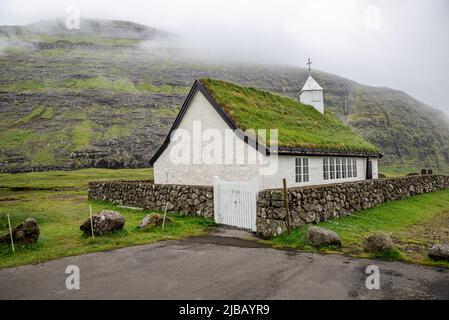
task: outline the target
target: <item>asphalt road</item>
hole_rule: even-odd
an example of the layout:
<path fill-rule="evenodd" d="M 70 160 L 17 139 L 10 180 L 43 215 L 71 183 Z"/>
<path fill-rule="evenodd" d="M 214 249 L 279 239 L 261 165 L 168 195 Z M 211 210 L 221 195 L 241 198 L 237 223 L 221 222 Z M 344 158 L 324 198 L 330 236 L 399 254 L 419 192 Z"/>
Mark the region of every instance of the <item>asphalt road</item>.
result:
<path fill-rule="evenodd" d="M 394 262 L 390 263 L 372 260 L 353 259 L 337 255 L 321 255 L 278 250 L 261 246 L 254 242 L 230 237 L 212 236 L 178 241 L 169 241 L 55 260 L 44 263 L 0 270 L 0 299 L 449 299 L 449 270 Z M 68 276 L 65 272 L 67 265 L 77 265 L 80 270 L 80 290 L 67 290 L 65 283 Z M 365 272 L 368 265 L 377 265 L 380 271 L 380 290 L 367 290 L 365 283 L 368 276 Z"/>

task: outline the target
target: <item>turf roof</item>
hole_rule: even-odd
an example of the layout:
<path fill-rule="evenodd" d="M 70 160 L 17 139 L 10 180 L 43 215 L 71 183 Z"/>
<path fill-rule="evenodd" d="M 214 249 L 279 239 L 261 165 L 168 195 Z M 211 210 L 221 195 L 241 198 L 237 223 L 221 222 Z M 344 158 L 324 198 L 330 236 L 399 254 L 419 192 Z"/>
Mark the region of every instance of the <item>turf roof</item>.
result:
<path fill-rule="evenodd" d="M 280 148 L 293 148 L 341 152 L 379 153 L 379 149 L 360 136 L 326 110 L 324 116 L 311 106 L 302 104 L 289 98 L 250 87 L 244 87 L 231 83 L 207 78 L 199 80 L 202 85 L 237 126 L 241 130 L 254 129 L 278 129 L 279 135 L 278 139 Z"/>

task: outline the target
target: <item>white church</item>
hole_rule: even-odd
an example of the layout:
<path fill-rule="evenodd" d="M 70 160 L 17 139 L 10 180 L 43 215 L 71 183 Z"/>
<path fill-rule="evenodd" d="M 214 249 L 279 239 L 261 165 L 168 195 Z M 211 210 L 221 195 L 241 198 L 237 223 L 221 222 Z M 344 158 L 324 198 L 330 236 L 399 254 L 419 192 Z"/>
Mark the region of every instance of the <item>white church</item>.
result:
<path fill-rule="evenodd" d="M 154 168 L 154 184 L 213 185 L 214 176 L 226 181 L 242 181 L 257 180 L 260 189 L 281 188 L 285 177 L 288 187 L 295 187 L 346 182 L 378 178 L 378 160 L 381 156 L 380 151 L 325 110 L 323 95 L 323 89 L 311 75 L 309 59 L 309 75 L 299 94 L 299 101 L 253 88 L 242 87 L 232 83 L 210 79 L 196 80 L 163 144 L 150 161 Z M 247 129 L 279 129 L 277 143 L 269 143 L 257 138 L 257 134 Z M 211 148 L 211 143 L 215 138 L 215 142 Z"/>

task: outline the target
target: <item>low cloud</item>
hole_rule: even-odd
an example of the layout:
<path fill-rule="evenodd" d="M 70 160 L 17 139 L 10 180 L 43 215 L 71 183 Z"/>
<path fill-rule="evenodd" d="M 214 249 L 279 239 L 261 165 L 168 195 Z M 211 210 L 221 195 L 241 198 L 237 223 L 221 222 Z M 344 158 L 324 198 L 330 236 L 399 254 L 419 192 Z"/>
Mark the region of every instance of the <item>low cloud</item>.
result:
<path fill-rule="evenodd" d="M 64 16 L 67 8 L 73 5 L 79 7 L 82 17 L 129 20 L 165 30 L 179 35 L 179 42 L 171 45 L 182 47 L 183 53 L 199 60 L 205 57 L 219 61 L 229 60 L 245 62 L 294 65 L 304 67 L 307 57 L 312 57 L 314 68 L 347 77 L 365 84 L 390 87 L 402 90 L 431 105 L 449 111 L 447 88 L 449 87 L 449 0 L 422 0 L 282 0 L 278 1 L 260 0 L 216 0 L 179 0 L 151 1 L 129 0 L 125 2 L 117 0 L 61 0 L 57 1 L 15 0 L 0 0 L 0 24 L 21 24 Z"/>

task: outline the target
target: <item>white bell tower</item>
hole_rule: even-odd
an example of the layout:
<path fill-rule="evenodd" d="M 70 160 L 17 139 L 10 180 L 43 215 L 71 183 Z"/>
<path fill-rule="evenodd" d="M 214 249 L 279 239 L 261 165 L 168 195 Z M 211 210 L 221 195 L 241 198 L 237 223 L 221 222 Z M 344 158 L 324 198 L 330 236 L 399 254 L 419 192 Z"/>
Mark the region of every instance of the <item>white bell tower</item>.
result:
<path fill-rule="evenodd" d="M 313 106 L 316 110 L 323 114 L 324 114 L 324 108 L 323 89 L 313 78 L 311 75 L 311 66 L 312 62 L 309 57 L 307 64 L 309 68 L 309 74 L 308 78 L 303 87 L 299 95 L 300 102 L 304 104 Z"/>

